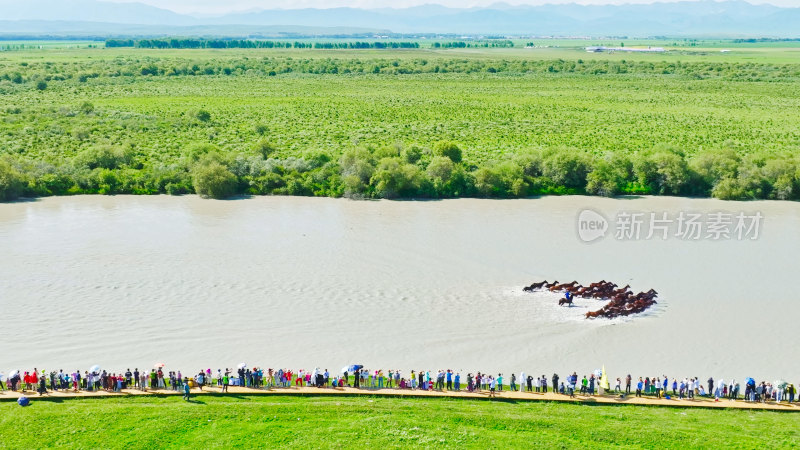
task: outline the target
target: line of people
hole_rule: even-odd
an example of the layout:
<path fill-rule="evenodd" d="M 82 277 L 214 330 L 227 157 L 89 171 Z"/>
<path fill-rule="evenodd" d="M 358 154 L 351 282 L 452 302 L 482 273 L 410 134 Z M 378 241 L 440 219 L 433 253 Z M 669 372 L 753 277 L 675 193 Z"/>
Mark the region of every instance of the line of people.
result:
<path fill-rule="evenodd" d="M 305 370 L 248 368 L 242 365 L 237 369 L 218 369 L 215 373 L 209 368 L 188 376 L 179 371 L 164 371 L 162 367 L 145 370 L 136 369 L 110 373 L 104 370 L 64 372 L 63 370 L 47 372 L 36 369 L 21 374 L 17 371 L 6 381 L 11 391 L 36 391 L 43 395 L 50 391 L 97 391 L 120 392 L 127 389 L 168 389 L 178 391 L 194 387 L 215 386 L 225 393 L 231 385 L 251 388 L 328 387 L 351 387 L 367 389 L 395 389 L 484 392 L 493 397 L 504 390 L 542 393 L 553 392 L 569 396 L 606 394 L 643 396 L 684 398 L 707 397 L 718 399 L 743 399 L 748 402 L 785 401 L 794 402 L 797 394 L 795 385 L 787 383 L 757 383 L 751 377 L 745 380 L 743 390 L 740 382 L 708 379 L 705 386 L 698 378 L 640 377 L 636 382 L 630 374 L 623 378 L 617 378 L 613 388 L 601 386 L 600 377 L 593 373 L 579 379 L 576 371 L 562 379 L 558 374 L 535 376 L 523 372 L 506 377 L 502 374 L 468 373 L 464 379 L 459 371 L 439 370 L 435 372 L 411 370 L 407 376 L 399 370 L 373 370 L 359 369 L 352 372 L 332 373 L 326 369 Z M 0 390 L 6 389 L 0 379 Z"/>

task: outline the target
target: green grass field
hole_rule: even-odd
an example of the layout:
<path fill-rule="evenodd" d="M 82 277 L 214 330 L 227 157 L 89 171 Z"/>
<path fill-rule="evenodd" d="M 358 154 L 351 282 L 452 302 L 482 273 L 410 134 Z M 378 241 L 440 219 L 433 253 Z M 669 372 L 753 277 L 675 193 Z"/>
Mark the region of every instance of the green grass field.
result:
<path fill-rule="evenodd" d="M 405 447 L 500 448 L 511 447 L 546 448 L 795 448 L 800 438 L 797 414 L 787 413 L 624 406 L 590 406 L 561 403 L 444 399 L 406 399 L 379 397 L 209 396 L 195 397 L 190 404 L 177 397 L 113 398 L 54 401 L 35 401 L 24 409 L 12 402 L 0 402 L 0 448 L 38 448 L 62 446 L 86 448 L 128 448 L 285 447 L 313 448 L 347 447 L 390 448 Z"/>
<path fill-rule="evenodd" d="M 254 125 L 263 124 L 280 157 L 300 156 L 309 151 L 327 151 L 335 155 L 359 145 L 420 145 L 428 148 L 441 139 L 459 142 L 467 162 L 484 163 L 534 148 L 572 148 L 598 154 L 637 151 L 663 144 L 674 146 L 690 154 L 730 144 L 744 152 L 761 151 L 772 153 L 800 149 L 800 65 L 781 65 L 785 52 L 795 51 L 795 63 L 800 62 L 800 48 L 756 48 L 763 53 L 752 66 L 741 54 L 677 55 L 588 54 L 574 47 L 540 49 L 380 50 L 193 50 L 73 49 L 0 53 L 0 76 L 21 74 L 22 84 L 0 80 L 0 89 L 6 108 L 0 109 L 1 151 L 42 159 L 69 158 L 81 149 L 97 145 L 134 144 L 147 160 L 173 161 L 188 144 L 211 142 L 227 153 L 245 151 L 261 138 Z M 201 108 L 211 112 L 211 121 L 195 124 L 188 115 Z M 93 103 L 92 115 L 79 114 L 82 103 Z M 142 68 L 151 66 L 161 73 L 142 77 Z M 46 90 L 34 89 L 37 79 L 47 80 Z M 450 73 L 429 73 L 436 66 Z M 381 74 L 371 74 L 375 66 L 381 66 Z M 412 73 L 397 74 L 402 68 Z"/>
<path fill-rule="evenodd" d="M 40 118 L 29 122 L 29 114 L 9 115 L 0 126 L 10 150 L 41 158 L 72 155 L 92 144 L 122 145 L 131 141 L 151 159 L 174 160 L 189 143 L 212 142 L 228 152 L 245 151 L 260 139 L 254 124 L 265 124 L 280 156 L 302 156 L 306 151 L 325 150 L 338 154 L 359 144 L 380 146 L 396 144 L 430 146 L 440 140 L 456 140 L 464 149 L 465 160 L 478 163 L 505 157 L 530 148 L 554 148 L 564 146 L 594 153 L 631 152 L 665 143 L 696 152 L 703 148 L 719 148 L 731 140 L 748 152 L 755 149 L 777 152 L 800 144 L 800 83 L 740 83 L 633 76 L 594 78 L 571 74 L 557 75 L 423 74 L 399 77 L 367 75 L 292 75 L 281 77 L 163 77 L 138 81 L 116 80 L 17 96 L 12 103 Z M 212 121 L 203 124 L 187 123 L 186 114 L 202 108 L 212 113 Z M 92 116 L 74 115 L 84 98 L 92 102 L 96 110 Z"/>
<path fill-rule="evenodd" d="M 18 195 L 55 195 L 89 193 L 198 193 L 193 169 L 210 161 L 200 154 L 211 153 L 226 172 L 220 178 L 233 184 L 219 193 L 275 194 L 384 197 L 523 196 L 554 193 L 715 195 L 720 198 L 800 199 L 800 58 L 800 44 L 789 42 L 751 44 L 720 41 L 674 42 L 666 54 L 586 53 L 582 46 L 613 42 L 555 40 L 546 48 L 511 48 L 378 50 L 258 49 L 157 50 L 130 48 L 53 48 L 0 52 L 0 174 L 6 161 L 14 170 L 0 186 L 0 200 Z M 455 142 L 464 157 L 452 160 L 457 166 L 428 170 L 438 142 Z M 364 148 L 371 156 L 359 167 L 345 167 L 340 156 Z M 626 46 L 667 45 L 670 41 L 627 41 Z M 390 173 L 375 178 L 382 166 Z M 265 161 L 246 160 L 260 154 Z"/>

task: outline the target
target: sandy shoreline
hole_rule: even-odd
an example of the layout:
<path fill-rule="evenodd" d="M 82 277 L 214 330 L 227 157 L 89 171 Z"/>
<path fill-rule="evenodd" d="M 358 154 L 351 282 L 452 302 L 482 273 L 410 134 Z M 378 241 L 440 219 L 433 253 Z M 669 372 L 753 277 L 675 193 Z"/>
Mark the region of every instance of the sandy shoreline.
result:
<path fill-rule="evenodd" d="M 664 406 L 675 407 L 727 408 L 792 412 L 800 412 L 800 404 L 794 404 L 769 402 L 765 403 L 750 403 L 739 400 L 720 399 L 718 402 L 707 398 L 683 399 L 657 399 L 650 397 L 637 398 L 633 395 L 621 398 L 617 395 L 597 395 L 593 396 L 579 395 L 572 399 L 565 395 L 549 393 L 514 392 L 506 390 L 498 393 L 494 399 L 509 401 L 551 401 L 587 404 Z M 219 388 L 213 386 L 201 390 L 193 388 L 190 395 L 302 395 L 306 396 L 325 395 L 349 395 L 399 397 L 442 397 L 490 400 L 488 390 L 480 393 L 460 391 L 447 391 L 443 392 L 402 389 L 372 389 L 300 387 L 261 389 L 230 386 L 228 394 L 221 394 Z M 15 401 L 24 394 L 34 402 L 38 399 L 97 398 L 141 396 L 182 395 L 182 392 L 165 389 L 143 391 L 136 389 L 127 389 L 119 393 L 103 391 L 57 391 L 41 396 L 36 392 L 0 391 L 0 401 Z"/>

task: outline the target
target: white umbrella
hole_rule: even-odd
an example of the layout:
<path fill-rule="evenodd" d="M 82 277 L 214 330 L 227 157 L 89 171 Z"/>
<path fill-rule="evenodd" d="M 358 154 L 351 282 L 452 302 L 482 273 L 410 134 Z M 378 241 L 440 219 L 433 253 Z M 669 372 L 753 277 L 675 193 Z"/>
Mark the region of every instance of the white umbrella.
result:
<path fill-rule="evenodd" d="M 5 374 L 1 372 L 0 373 L 0 381 L 4 381 L 5 379 Z"/>
<path fill-rule="evenodd" d="M 101 371 L 101 367 L 98 365 L 93 365 L 89 370 L 90 373 L 98 373 Z"/>
<path fill-rule="evenodd" d="M 9 378 L 13 378 L 18 375 L 19 375 L 19 371 L 17 370 L 12 370 L 8 375 Z"/>
<path fill-rule="evenodd" d="M 341 371 L 342 373 L 349 372 L 349 367 L 351 366 L 346 366 L 344 367 L 343 367 Z"/>
<path fill-rule="evenodd" d="M 778 389 L 783 389 L 789 384 L 784 380 L 776 380 L 774 384 Z"/>
<path fill-rule="evenodd" d="M 245 369 L 247 367 L 246 363 L 241 363 L 239 364 L 238 364 L 237 368 L 240 369 Z"/>
<path fill-rule="evenodd" d="M 163 362 L 159 362 L 154 365 L 154 368 L 158 368 L 157 369 L 165 367 L 165 364 Z"/>

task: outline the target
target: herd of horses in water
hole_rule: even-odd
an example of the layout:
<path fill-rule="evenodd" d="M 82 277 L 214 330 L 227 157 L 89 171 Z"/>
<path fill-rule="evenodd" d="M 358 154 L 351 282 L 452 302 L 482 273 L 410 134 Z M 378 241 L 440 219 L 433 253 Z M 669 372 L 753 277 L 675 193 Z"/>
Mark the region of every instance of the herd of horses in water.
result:
<path fill-rule="evenodd" d="M 653 289 L 635 294 L 631 291 L 629 285 L 619 288 L 617 284 L 603 280 L 583 287 L 576 281 L 561 284 L 557 281 L 550 283 L 546 281 L 531 284 L 522 289 L 526 292 L 547 291 L 556 293 L 565 292 L 565 297 L 559 300 L 559 305 L 572 306 L 572 299 L 576 296 L 584 298 L 592 298 L 611 301 L 597 311 L 586 312 L 586 318 L 595 318 L 600 317 L 613 318 L 635 314 L 643 312 L 656 303 L 657 292 Z"/>

